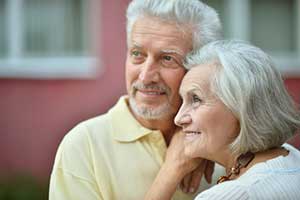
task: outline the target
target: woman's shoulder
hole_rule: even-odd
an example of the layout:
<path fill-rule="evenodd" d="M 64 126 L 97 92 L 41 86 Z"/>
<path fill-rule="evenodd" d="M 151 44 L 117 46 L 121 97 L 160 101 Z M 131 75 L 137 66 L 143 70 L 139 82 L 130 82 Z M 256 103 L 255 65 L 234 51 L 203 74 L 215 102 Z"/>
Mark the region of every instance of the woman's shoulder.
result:
<path fill-rule="evenodd" d="M 290 152 L 289 153 L 289 154 L 285 156 L 279 156 L 275 158 L 269 160 L 261 164 L 260 163 L 256 164 L 259 166 L 263 164 L 265 164 L 265 171 L 269 173 L 280 174 L 291 173 L 295 173 L 300 175 L 300 151 L 291 145 L 286 143 L 281 146 Z M 259 170 L 262 171 L 264 170 Z"/>
<path fill-rule="evenodd" d="M 246 199 L 244 200 L 250 199 L 249 188 L 244 184 L 243 184 L 239 181 L 233 180 L 235 181 L 229 181 L 216 185 L 209 189 L 199 194 L 195 199 L 196 200 L 207 200 L 211 199 L 218 200 L 231 200 Z"/>
<path fill-rule="evenodd" d="M 300 150 L 291 145 L 287 143 L 285 143 L 281 146 L 286 149 L 290 152 L 290 157 L 294 157 L 292 158 L 295 159 L 299 161 L 300 161 Z"/>
<path fill-rule="evenodd" d="M 213 187 L 201 193 L 197 196 L 196 200 L 213 199 L 219 200 L 236 199 L 270 199 L 279 197 L 283 197 L 279 199 L 300 199 L 300 194 L 298 186 L 300 185 L 300 154 L 299 150 L 288 144 L 284 144 L 283 147 L 287 149 L 290 153 L 286 156 L 280 156 L 276 158 L 257 164 L 252 167 L 244 174 L 239 178 L 235 180 L 224 182 Z"/>

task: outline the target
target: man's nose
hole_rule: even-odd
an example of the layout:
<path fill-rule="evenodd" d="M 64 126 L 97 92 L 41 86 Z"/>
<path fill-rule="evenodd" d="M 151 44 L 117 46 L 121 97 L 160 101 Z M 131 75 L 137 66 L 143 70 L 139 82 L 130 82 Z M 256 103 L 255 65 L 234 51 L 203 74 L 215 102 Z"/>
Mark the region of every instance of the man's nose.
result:
<path fill-rule="evenodd" d="M 150 58 L 146 60 L 146 61 L 142 67 L 139 75 L 139 79 L 143 82 L 142 83 L 146 85 L 147 84 L 155 83 L 159 82 L 160 74 L 160 68 L 158 63 L 156 63 L 154 59 L 150 59 Z"/>

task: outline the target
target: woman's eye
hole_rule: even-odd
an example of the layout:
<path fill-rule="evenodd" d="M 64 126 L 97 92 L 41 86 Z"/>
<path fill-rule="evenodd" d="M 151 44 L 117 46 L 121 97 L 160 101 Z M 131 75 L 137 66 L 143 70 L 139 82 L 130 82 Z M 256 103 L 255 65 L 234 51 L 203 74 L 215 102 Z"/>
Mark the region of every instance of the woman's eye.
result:
<path fill-rule="evenodd" d="M 201 100 L 197 95 L 193 95 L 192 98 L 192 102 L 193 104 L 197 103 L 201 103 L 202 102 L 202 98 Z"/>

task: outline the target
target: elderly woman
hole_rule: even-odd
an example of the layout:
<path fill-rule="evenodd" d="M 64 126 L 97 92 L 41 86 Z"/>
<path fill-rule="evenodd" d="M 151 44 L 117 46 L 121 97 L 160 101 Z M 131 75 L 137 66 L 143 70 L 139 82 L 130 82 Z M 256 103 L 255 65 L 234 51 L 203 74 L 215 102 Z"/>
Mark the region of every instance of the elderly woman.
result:
<path fill-rule="evenodd" d="M 182 128 L 183 132 L 174 136 L 167 153 L 166 160 L 150 190 L 147 194 L 146 199 L 171 199 L 173 193 L 184 175 L 194 169 L 203 158 L 214 161 L 225 167 L 227 174 L 220 178 L 217 185 L 197 195 L 196 200 L 205 199 L 213 200 L 256 199 L 300 199 L 300 152 L 292 146 L 285 143 L 296 131 L 300 125 L 299 113 L 285 88 L 279 72 L 275 68 L 269 57 L 261 49 L 239 41 L 217 41 L 207 45 L 187 59 L 187 66 L 192 69 L 185 75 L 180 88 L 183 103 L 175 119 L 175 123 Z"/>

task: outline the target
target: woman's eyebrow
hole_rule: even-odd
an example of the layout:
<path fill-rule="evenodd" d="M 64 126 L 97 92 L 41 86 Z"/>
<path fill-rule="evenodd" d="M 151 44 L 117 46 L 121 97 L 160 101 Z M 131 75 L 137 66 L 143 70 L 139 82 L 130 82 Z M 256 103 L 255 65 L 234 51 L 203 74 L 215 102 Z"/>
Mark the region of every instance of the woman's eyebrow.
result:
<path fill-rule="evenodd" d="M 179 90 L 179 92 L 180 96 L 184 96 L 184 94 L 198 93 L 202 93 L 202 91 L 201 87 L 197 84 L 192 84 L 192 85 L 186 88 L 182 89 Z"/>

